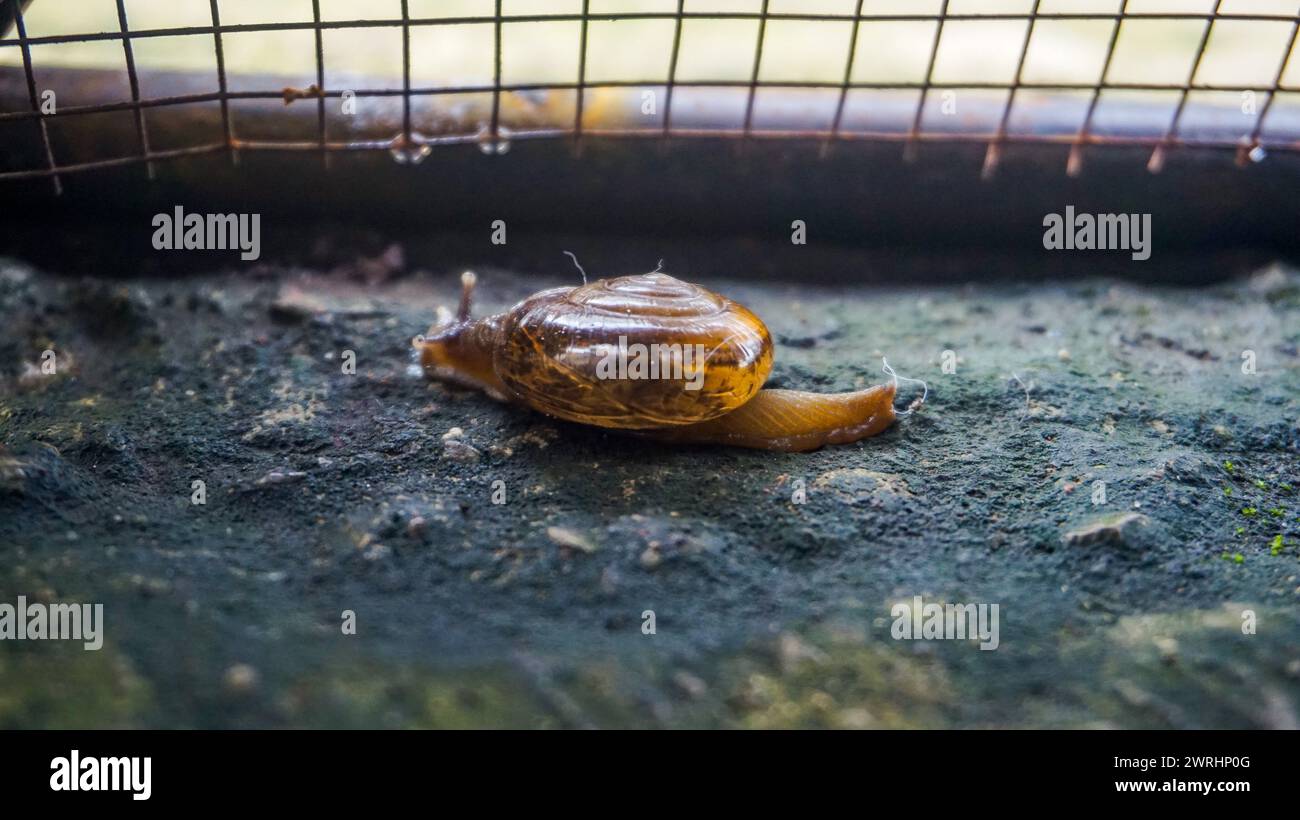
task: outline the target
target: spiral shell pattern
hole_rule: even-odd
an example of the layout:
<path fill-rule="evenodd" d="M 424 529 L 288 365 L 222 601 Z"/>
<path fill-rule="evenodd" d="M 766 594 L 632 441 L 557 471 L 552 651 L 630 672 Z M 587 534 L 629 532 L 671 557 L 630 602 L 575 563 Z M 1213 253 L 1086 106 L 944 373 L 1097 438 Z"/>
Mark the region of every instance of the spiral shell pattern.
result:
<path fill-rule="evenodd" d="M 597 281 L 581 287 L 546 290 L 520 303 L 505 317 L 492 366 L 508 389 L 532 408 L 562 419 L 610 428 L 653 429 L 690 424 L 717 418 L 745 404 L 759 391 L 772 369 L 772 338 L 762 321 L 744 306 L 710 291 L 659 272 Z"/>

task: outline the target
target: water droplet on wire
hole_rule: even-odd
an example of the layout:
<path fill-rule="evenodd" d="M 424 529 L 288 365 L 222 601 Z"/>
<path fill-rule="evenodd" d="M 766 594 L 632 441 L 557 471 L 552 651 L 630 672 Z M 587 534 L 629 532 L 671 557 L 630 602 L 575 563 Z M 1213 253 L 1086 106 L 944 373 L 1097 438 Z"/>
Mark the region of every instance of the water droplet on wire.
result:
<path fill-rule="evenodd" d="M 507 153 L 510 149 L 511 144 L 510 139 L 511 133 L 508 129 L 499 126 L 494 140 L 490 126 L 485 124 L 479 130 L 476 137 L 481 152 L 487 155 L 501 155 Z"/>
<path fill-rule="evenodd" d="M 429 145 L 420 143 L 408 138 L 403 134 L 398 134 L 390 143 L 389 152 L 396 163 L 404 165 L 413 165 L 418 164 L 422 161 L 432 152 Z"/>

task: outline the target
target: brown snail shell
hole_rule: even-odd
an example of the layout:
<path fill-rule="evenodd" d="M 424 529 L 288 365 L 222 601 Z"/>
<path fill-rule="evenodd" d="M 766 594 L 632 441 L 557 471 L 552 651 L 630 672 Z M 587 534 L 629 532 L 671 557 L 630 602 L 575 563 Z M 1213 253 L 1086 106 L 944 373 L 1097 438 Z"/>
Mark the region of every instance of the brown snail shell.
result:
<path fill-rule="evenodd" d="M 660 272 L 596 281 L 581 287 L 545 291 L 522 302 L 506 314 L 502 326 L 502 343 L 494 350 L 493 363 L 496 374 L 514 396 L 535 409 L 558 418 L 610 428 L 649 429 L 690 424 L 720 417 L 749 401 L 765 382 L 772 365 L 772 336 L 759 318 L 738 303 Z M 627 363 L 628 351 L 643 353 L 641 371 L 656 367 L 661 373 L 636 378 L 635 361 Z M 620 355 L 624 364 L 622 378 L 618 378 Z"/>

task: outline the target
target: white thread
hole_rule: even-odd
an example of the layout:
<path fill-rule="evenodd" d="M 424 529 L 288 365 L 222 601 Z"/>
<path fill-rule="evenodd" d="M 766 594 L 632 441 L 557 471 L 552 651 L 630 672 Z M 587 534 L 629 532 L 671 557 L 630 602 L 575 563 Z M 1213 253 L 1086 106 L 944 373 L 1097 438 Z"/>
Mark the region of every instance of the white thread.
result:
<path fill-rule="evenodd" d="M 575 254 L 566 250 L 562 252 L 569 256 L 582 275 L 584 285 L 587 285 L 587 276 L 584 270 L 578 261 Z"/>
<path fill-rule="evenodd" d="M 920 398 L 913 401 L 905 411 L 897 411 L 895 415 L 906 416 L 911 414 L 925 402 L 928 396 L 928 386 L 926 382 L 920 379 L 899 376 L 893 368 L 888 364 L 887 360 L 882 356 L 883 372 L 892 377 L 895 390 L 897 390 L 899 380 L 918 383 L 922 385 L 923 390 L 923 394 Z"/>
<path fill-rule="evenodd" d="M 1024 392 L 1026 401 L 1025 408 L 1022 414 L 1022 418 L 1027 417 L 1031 411 L 1031 402 L 1030 397 L 1031 385 L 1025 383 L 1014 371 L 1012 377 L 1021 387 Z"/>
<path fill-rule="evenodd" d="M 664 264 L 664 259 L 659 259 L 656 269 L 650 273 L 660 273 Z"/>

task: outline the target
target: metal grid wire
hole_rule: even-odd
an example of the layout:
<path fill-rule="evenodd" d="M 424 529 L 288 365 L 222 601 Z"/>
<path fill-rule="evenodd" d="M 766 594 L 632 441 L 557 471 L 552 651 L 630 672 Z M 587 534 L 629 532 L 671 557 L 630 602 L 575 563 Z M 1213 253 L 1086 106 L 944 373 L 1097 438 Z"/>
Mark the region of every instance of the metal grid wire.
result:
<path fill-rule="evenodd" d="M 766 0 L 757 12 L 688 12 L 679 0 L 675 12 L 590 13 L 590 0 L 583 0 L 581 13 L 505 15 L 498 0 L 492 16 L 414 18 L 403 0 L 400 19 L 322 20 L 319 0 L 312 0 L 312 21 L 222 24 L 219 0 L 209 0 L 211 25 L 130 30 L 124 0 L 116 0 L 119 31 L 29 37 L 19 2 L 14 4 L 16 35 L 0 41 L 0 48 L 20 48 L 31 110 L 0 112 L 0 122 L 31 120 L 39 130 L 44 167 L 0 171 L 0 180 L 47 177 L 59 193 L 63 174 L 140 163 L 152 179 L 158 162 L 182 157 L 225 152 L 235 161 L 240 151 L 317 151 L 328 164 L 330 153 L 356 151 L 428 151 L 432 146 L 507 139 L 570 138 L 579 146 L 583 137 L 720 137 L 741 139 L 784 138 L 823 140 L 824 148 L 839 140 L 901 141 L 906 158 L 914 157 L 917 143 L 928 141 L 988 142 L 984 172 L 991 175 L 1006 143 L 1053 143 L 1069 146 L 1068 173 L 1078 174 L 1085 146 L 1125 145 L 1151 148 L 1149 170 L 1159 172 L 1170 149 L 1189 146 L 1236 150 L 1239 162 L 1275 150 L 1300 152 L 1300 134 L 1265 139 L 1262 132 L 1277 95 L 1300 90 L 1283 84 L 1300 29 L 1300 14 L 1222 13 L 1223 0 L 1216 0 L 1210 12 L 1131 12 L 1123 0 L 1115 12 L 1042 12 L 1038 0 L 1027 13 L 949 13 L 950 0 L 943 0 L 937 14 L 863 14 L 863 0 L 857 0 L 854 14 L 772 13 Z M 232 120 L 231 100 L 286 99 L 290 90 L 231 91 L 228 83 L 223 37 L 234 33 L 313 31 L 316 67 L 314 84 L 296 95 L 316 100 L 316 140 L 241 139 Z M 32 59 L 32 46 L 99 41 L 121 41 L 131 100 L 65 107 L 52 114 L 42 114 Z M 411 30 L 415 27 L 458 26 L 489 23 L 495 31 L 492 84 L 413 87 L 411 81 Z M 769 21 L 838 22 L 852 27 L 842 79 L 837 82 L 759 80 Z M 1197 21 L 1203 26 L 1189 73 L 1183 83 L 1123 83 L 1107 81 L 1123 24 L 1129 21 Z M 587 75 L 589 22 L 668 20 L 675 24 L 667 77 L 636 81 L 589 81 Z M 1012 82 L 937 82 L 934 73 L 946 24 L 964 21 L 1016 21 L 1026 23 Z M 1289 32 L 1271 84 L 1251 86 L 1215 85 L 1196 81 L 1215 25 L 1227 21 L 1289 23 Z M 1111 23 L 1104 63 L 1095 83 L 1028 82 L 1023 77 L 1031 42 L 1041 21 L 1099 21 Z M 324 31 L 386 27 L 402 32 L 402 88 L 326 89 Z M 205 34 L 213 38 L 217 86 L 214 92 L 142 98 L 132 43 L 141 39 Z M 577 77 L 570 83 L 502 83 L 503 27 L 538 22 L 575 22 L 581 25 Z M 758 31 L 748 80 L 686 80 L 677 78 L 684 22 L 699 20 L 755 21 Z M 934 22 L 924 77 L 920 81 L 864 82 L 852 80 L 861 27 L 898 22 Z M 66 164 L 57 162 L 47 127 L 49 118 L 132 111 L 139 150 L 130 155 Z M 1266 95 L 1249 136 L 1205 138 L 1184 134 L 1180 128 L 1191 92 L 1257 92 Z M 358 98 L 401 96 L 402 131 L 390 140 L 330 140 L 326 128 L 326 100 L 349 92 Z M 1097 134 L 1094 129 L 1098 104 L 1105 91 L 1175 92 L 1179 100 L 1164 131 L 1140 134 Z M 755 101 L 760 89 L 829 89 L 839 92 L 829 128 L 765 130 L 755 127 Z M 590 89 L 660 87 L 666 91 L 662 123 L 653 127 L 583 128 L 584 96 Z M 935 90 L 1006 91 L 1007 97 L 994 131 L 928 131 L 923 124 L 927 97 Z M 204 102 L 219 102 L 222 140 L 159 151 L 151 148 L 144 110 Z M 411 104 L 414 97 L 491 93 L 491 113 L 485 132 L 428 136 L 413 129 Z M 1090 97 L 1080 126 L 1070 134 L 1012 133 L 1009 124 L 1018 92 L 1086 92 Z M 739 128 L 674 127 L 674 90 L 686 87 L 747 90 L 743 121 Z M 851 90 L 918 91 L 910 127 L 903 132 L 844 129 L 844 114 Z M 503 132 L 501 96 L 510 92 L 574 92 L 576 111 L 570 126 Z"/>

